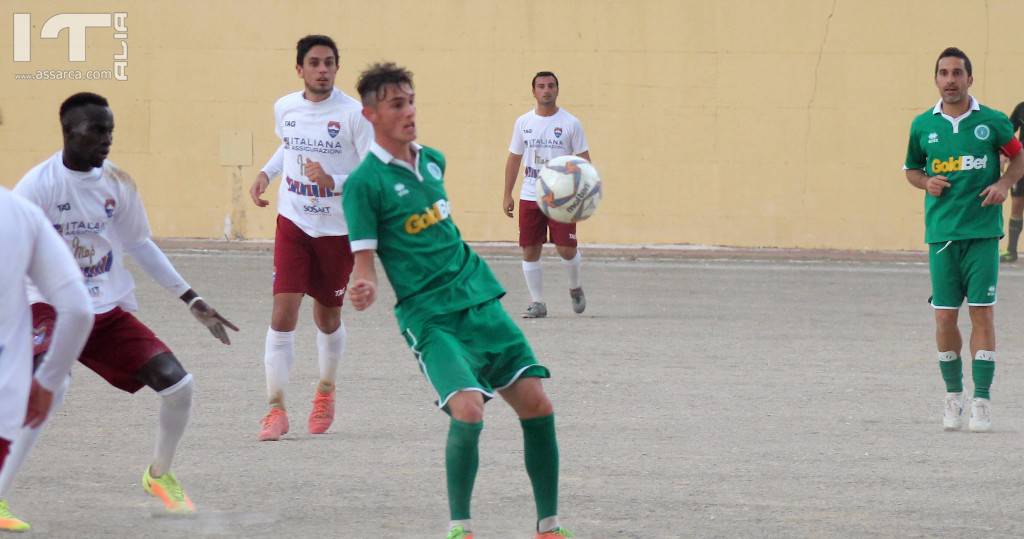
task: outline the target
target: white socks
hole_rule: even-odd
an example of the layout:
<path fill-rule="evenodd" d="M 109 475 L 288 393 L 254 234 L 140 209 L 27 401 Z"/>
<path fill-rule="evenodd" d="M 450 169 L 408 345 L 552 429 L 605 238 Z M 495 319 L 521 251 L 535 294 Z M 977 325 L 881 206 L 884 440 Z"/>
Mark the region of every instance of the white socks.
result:
<path fill-rule="evenodd" d="M 533 302 L 541 302 L 543 291 L 543 270 L 540 260 L 531 262 L 523 260 L 522 266 L 527 286 Z"/>
<path fill-rule="evenodd" d="M 538 529 L 537 531 L 541 533 L 553 531 L 560 527 L 557 515 L 553 515 L 540 520 L 537 527 Z"/>
<path fill-rule="evenodd" d="M 290 369 L 294 361 L 294 331 L 280 332 L 268 328 L 265 347 L 265 367 L 268 399 L 271 404 L 277 404 L 283 408 L 284 402 L 284 390 L 288 382 Z"/>
<path fill-rule="evenodd" d="M 54 391 L 50 412 L 45 422 L 37 428 L 21 427 L 17 439 L 12 442 L 9 453 L 3 464 L 3 469 L 0 473 L 0 500 L 7 499 L 11 487 L 16 474 L 23 465 L 28 455 L 34 446 L 42 429 L 55 414 L 60 407 L 70 383 L 70 376 L 66 376 L 63 384 Z"/>
<path fill-rule="evenodd" d="M 175 452 L 189 421 L 194 387 L 191 373 L 187 375 L 170 387 L 158 392 L 161 398 L 161 405 L 159 415 L 159 425 L 153 462 L 150 467 L 150 473 L 152 477 L 160 477 L 169 471 Z"/>
<path fill-rule="evenodd" d="M 581 281 L 580 272 L 582 260 L 581 253 L 577 250 L 576 255 L 570 260 L 563 259 L 563 263 L 567 269 L 568 275 L 568 282 L 570 290 L 571 289 L 581 288 Z"/>
<path fill-rule="evenodd" d="M 347 334 L 343 320 L 337 330 L 330 334 L 325 334 L 318 327 L 317 332 L 317 337 L 318 359 L 320 371 L 320 384 L 322 389 L 324 383 L 329 383 L 333 386 L 336 379 L 337 369 L 345 349 Z"/>

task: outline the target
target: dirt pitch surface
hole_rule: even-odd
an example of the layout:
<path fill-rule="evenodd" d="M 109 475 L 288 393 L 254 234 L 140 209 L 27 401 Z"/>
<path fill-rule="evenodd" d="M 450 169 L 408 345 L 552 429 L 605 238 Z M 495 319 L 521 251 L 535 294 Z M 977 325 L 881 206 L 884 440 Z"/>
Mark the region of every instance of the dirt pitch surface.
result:
<path fill-rule="evenodd" d="M 544 258 L 549 319 L 519 320 L 527 299 L 519 262 L 512 249 L 481 248 L 509 292 L 504 301 L 554 375 L 545 385 L 555 404 L 562 463 L 561 516 L 580 538 L 768 537 L 1024 537 L 1024 462 L 1024 368 L 1017 366 L 1024 343 L 1024 305 L 1024 270 L 1004 266 L 997 317 L 1001 353 L 994 388 L 994 433 L 945 432 L 941 428 L 942 383 L 936 363 L 927 269 L 918 253 L 887 256 L 724 256 L 719 252 L 637 256 L 615 252 L 585 253 L 584 279 L 589 305 L 582 317 L 571 313 L 563 269 L 556 258 Z M 166 341 L 196 377 L 198 388 L 192 421 L 174 468 L 201 512 L 190 518 L 168 517 L 139 483 L 153 447 L 158 399 L 148 388 L 133 396 L 114 390 L 81 365 L 75 366 L 73 388 L 19 478 L 10 501 L 15 512 L 35 525 L 30 537 L 241 537 L 440 538 L 448 518 L 442 457 L 448 418 L 432 407 L 433 394 L 395 328 L 389 287 L 369 312 L 344 311 L 350 339 L 339 382 L 339 414 L 328 435 L 310 436 L 304 428 L 317 375 L 315 337 L 308 300 L 304 305 L 288 398 L 292 431 L 279 443 L 256 442 L 258 422 L 264 411 L 263 345 L 270 312 L 271 255 L 261 248 L 223 252 L 172 250 L 172 261 L 199 292 L 243 329 L 229 348 L 218 343 L 189 316 L 184 306 L 136 270 L 142 319 Z M 477 539 L 530 538 L 535 516 L 518 423 L 508 406 L 496 399 L 488 405 L 473 510 Z"/>

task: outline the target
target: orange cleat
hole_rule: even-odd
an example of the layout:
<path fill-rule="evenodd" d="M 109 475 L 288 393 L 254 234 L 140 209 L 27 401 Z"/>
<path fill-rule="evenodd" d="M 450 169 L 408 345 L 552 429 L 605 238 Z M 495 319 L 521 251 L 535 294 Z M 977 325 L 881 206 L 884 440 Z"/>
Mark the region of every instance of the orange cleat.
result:
<path fill-rule="evenodd" d="M 535 539 L 559 539 L 570 538 L 574 536 L 571 532 L 564 528 L 559 527 L 553 530 L 546 532 L 536 534 Z"/>
<path fill-rule="evenodd" d="M 289 431 L 289 423 L 287 415 L 285 411 L 279 408 L 273 407 L 261 421 L 261 429 L 259 436 L 259 441 L 276 441 Z"/>
<path fill-rule="evenodd" d="M 308 429 L 311 434 L 322 434 L 326 432 L 333 422 L 335 410 L 335 406 L 334 391 L 324 393 L 316 391 L 315 397 L 312 402 L 313 406 L 308 419 Z"/>

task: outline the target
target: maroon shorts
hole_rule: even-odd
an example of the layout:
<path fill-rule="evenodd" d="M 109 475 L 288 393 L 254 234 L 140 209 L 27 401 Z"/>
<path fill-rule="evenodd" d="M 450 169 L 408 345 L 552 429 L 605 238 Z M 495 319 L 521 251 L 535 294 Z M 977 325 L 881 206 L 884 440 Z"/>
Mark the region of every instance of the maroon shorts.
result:
<path fill-rule="evenodd" d="M 320 304 L 330 307 L 341 307 L 354 261 L 347 236 L 328 236 L 315 238 L 308 235 L 287 218 L 278 214 L 275 239 L 273 293 L 303 293 L 312 297 Z"/>
<path fill-rule="evenodd" d="M 539 208 L 536 202 L 521 199 L 519 215 L 519 245 L 523 247 L 535 245 L 541 245 L 550 241 L 557 246 L 577 247 L 576 235 L 576 224 L 564 224 L 548 218 Z"/>
<path fill-rule="evenodd" d="M 118 307 L 108 312 L 96 315 L 93 328 L 78 360 L 115 387 L 133 394 L 145 385 L 136 378 L 143 365 L 154 357 L 171 351 L 149 328 L 131 314 Z M 56 315 L 54 309 L 49 304 L 37 303 L 32 305 L 34 348 L 35 355 L 45 352 L 49 347 Z"/>
<path fill-rule="evenodd" d="M 5 460 L 7 455 L 9 451 L 10 441 L 4 438 L 0 438 L 0 471 L 2 471 Z"/>

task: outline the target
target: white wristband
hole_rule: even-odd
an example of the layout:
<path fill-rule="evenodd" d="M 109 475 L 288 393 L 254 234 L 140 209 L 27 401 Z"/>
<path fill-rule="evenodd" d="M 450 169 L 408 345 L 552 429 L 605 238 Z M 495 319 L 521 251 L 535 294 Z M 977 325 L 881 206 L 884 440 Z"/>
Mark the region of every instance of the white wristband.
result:
<path fill-rule="evenodd" d="M 187 306 L 190 310 L 192 308 L 194 304 L 198 301 L 202 301 L 203 299 L 202 297 L 197 295 L 188 302 Z"/>

